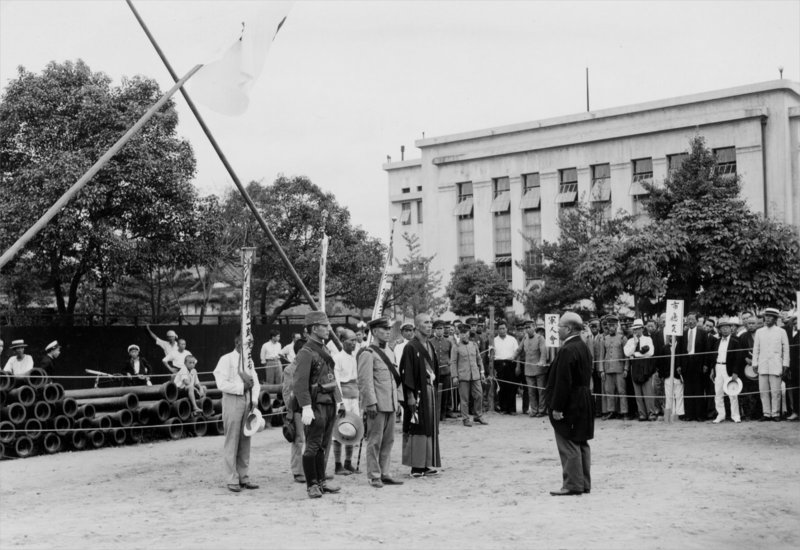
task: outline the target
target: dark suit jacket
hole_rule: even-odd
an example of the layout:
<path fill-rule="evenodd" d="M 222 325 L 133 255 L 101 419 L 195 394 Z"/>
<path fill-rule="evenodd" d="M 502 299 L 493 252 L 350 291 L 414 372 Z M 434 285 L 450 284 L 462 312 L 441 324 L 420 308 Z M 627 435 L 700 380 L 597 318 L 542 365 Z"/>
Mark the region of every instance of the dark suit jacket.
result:
<path fill-rule="evenodd" d="M 140 356 L 139 358 L 140 364 L 140 372 L 137 374 L 147 375 L 151 374 L 152 371 L 151 367 L 146 359 Z M 129 374 L 134 377 L 136 374 L 134 371 L 132 360 L 129 358 L 123 363 L 122 374 Z"/>
<path fill-rule="evenodd" d="M 797 373 L 800 368 L 800 331 L 793 337 L 792 335 L 793 327 L 788 325 L 783 328 L 786 330 L 789 343 L 790 371 Z M 793 380 L 794 384 L 792 385 L 796 385 L 797 380 Z"/>
<path fill-rule="evenodd" d="M 403 416 L 403 433 L 405 434 L 433 436 L 436 419 L 433 415 L 439 415 L 438 408 L 434 403 L 429 403 L 428 393 L 425 389 L 428 382 L 426 363 L 429 363 L 436 377 L 433 388 L 437 387 L 438 381 L 439 363 L 432 345 L 428 350 L 415 335 L 404 347 L 399 370 L 402 381 L 406 409 Z M 411 417 L 407 405 L 412 394 L 417 404 L 419 423 L 411 423 Z"/>
<path fill-rule="evenodd" d="M 738 339 L 732 335 L 729 338 L 728 347 L 725 359 L 726 359 L 726 371 L 729 377 L 730 376 L 735 373 L 739 376 L 743 376 L 743 372 L 738 371 L 738 352 L 737 350 L 740 344 Z M 716 369 L 717 353 L 722 339 L 713 338 L 710 342 L 710 351 L 716 353 L 709 353 L 709 363 L 711 367 Z"/>
<path fill-rule="evenodd" d="M 589 387 L 592 374 L 592 361 L 588 348 L 583 340 L 578 336 L 567 340 L 559 350 L 550 368 L 545 393 L 545 400 L 548 406 L 550 421 L 555 431 L 567 439 L 577 442 L 584 442 L 593 438 L 594 426 L 594 402 Z M 552 414 L 553 409 L 564 413 L 563 420 L 554 420 Z"/>
<path fill-rule="evenodd" d="M 695 330 L 694 355 L 687 355 L 689 347 L 688 340 L 688 328 L 683 337 L 679 339 L 678 346 L 676 352 L 679 356 L 676 360 L 676 364 L 682 368 L 682 373 L 685 377 L 688 374 L 702 375 L 702 367 L 707 366 L 711 363 L 712 368 L 715 360 L 712 354 L 705 353 L 710 350 L 710 343 L 707 334 L 697 326 Z"/>

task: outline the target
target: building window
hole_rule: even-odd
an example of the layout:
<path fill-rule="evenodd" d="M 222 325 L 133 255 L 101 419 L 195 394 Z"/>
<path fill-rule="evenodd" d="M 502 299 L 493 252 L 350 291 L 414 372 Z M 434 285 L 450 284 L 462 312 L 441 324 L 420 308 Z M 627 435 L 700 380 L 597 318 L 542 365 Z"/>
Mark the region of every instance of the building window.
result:
<path fill-rule="evenodd" d="M 533 173 L 531 174 L 525 174 L 522 176 L 523 182 L 523 194 L 521 204 L 521 209 L 535 209 L 540 207 L 540 182 L 539 173 Z"/>
<path fill-rule="evenodd" d="M 411 202 L 406 202 L 401 204 L 401 215 L 400 219 L 402 225 L 411 225 Z"/>
<path fill-rule="evenodd" d="M 646 209 L 647 202 L 649 201 L 649 194 L 632 195 L 632 213 L 635 218 L 634 225 L 637 227 L 641 227 L 645 225 L 650 221 L 650 217 Z"/>
<path fill-rule="evenodd" d="M 490 211 L 495 214 L 508 212 L 510 208 L 510 182 L 508 177 L 503 177 L 493 179 L 493 200 Z"/>
<path fill-rule="evenodd" d="M 423 201 L 418 201 L 416 202 L 417 208 L 417 223 L 422 225 L 423 221 L 422 202 Z"/>
<path fill-rule="evenodd" d="M 611 199 L 610 174 L 610 164 L 591 165 L 592 181 L 591 191 L 590 193 L 592 202 L 609 202 Z"/>
<path fill-rule="evenodd" d="M 526 273 L 526 282 L 529 283 L 536 280 L 541 280 L 543 277 L 543 263 L 541 254 L 540 254 L 530 250 L 525 253 Z"/>
<path fill-rule="evenodd" d="M 472 216 L 462 216 L 457 219 L 458 235 L 458 242 L 459 262 L 469 261 L 474 259 L 474 221 Z"/>
<path fill-rule="evenodd" d="M 460 216 L 472 216 L 473 212 L 473 199 L 472 182 L 457 183 L 458 191 L 458 196 L 457 205 L 453 215 Z"/>
<path fill-rule="evenodd" d="M 720 177 L 727 178 L 736 178 L 736 156 L 735 147 L 727 147 L 715 149 L 713 151 L 716 161 L 716 172 Z"/>
<path fill-rule="evenodd" d="M 541 219 L 541 210 L 537 209 L 528 209 L 523 211 L 523 233 L 525 237 L 525 245 L 526 281 L 530 281 L 541 278 L 541 254 L 537 254 L 532 251 L 533 247 L 542 243 Z"/>
<path fill-rule="evenodd" d="M 683 164 L 688 157 L 688 153 L 680 153 L 667 156 L 668 164 L 668 175 L 671 177 L 673 173 L 680 169 Z"/>
<path fill-rule="evenodd" d="M 422 186 L 417 186 L 416 190 L 419 192 L 423 191 L 422 190 Z"/>
<path fill-rule="evenodd" d="M 511 284 L 512 280 L 512 259 L 510 255 L 506 255 L 502 256 L 495 256 L 495 266 L 498 272 L 504 280 Z"/>
<path fill-rule="evenodd" d="M 472 182 L 464 182 L 457 185 L 458 191 L 458 202 L 455 213 L 457 217 L 459 262 L 474 260 L 474 231 Z"/>
<path fill-rule="evenodd" d="M 556 198 L 556 202 L 562 207 L 568 207 L 575 206 L 577 199 L 577 168 L 559 169 L 559 189 Z"/>
<path fill-rule="evenodd" d="M 401 191 L 402 194 L 406 194 L 410 193 L 410 187 L 406 187 L 408 188 L 402 188 Z"/>

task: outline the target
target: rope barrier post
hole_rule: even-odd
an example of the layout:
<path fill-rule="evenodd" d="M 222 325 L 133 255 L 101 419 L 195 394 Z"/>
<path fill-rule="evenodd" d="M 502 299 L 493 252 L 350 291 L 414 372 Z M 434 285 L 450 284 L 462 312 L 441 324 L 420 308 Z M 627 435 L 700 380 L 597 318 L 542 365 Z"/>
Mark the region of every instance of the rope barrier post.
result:
<path fill-rule="evenodd" d="M 677 343 L 675 336 L 670 336 L 671 341 L 670 350 L 670 378 L 671 382 L 665 405 L 664 416 L 665 423 L 671 424 L 675 421 L 675 417 L 673 408 L 675 379 L 675 354 Z"/>

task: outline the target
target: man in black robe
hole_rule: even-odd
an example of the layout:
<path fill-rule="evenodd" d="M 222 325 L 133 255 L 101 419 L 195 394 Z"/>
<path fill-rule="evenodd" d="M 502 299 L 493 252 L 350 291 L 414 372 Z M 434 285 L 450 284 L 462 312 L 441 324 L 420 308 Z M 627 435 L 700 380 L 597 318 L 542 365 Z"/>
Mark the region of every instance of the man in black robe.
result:
<path fill-rule="evenodd" d="M 561 346 L 549 371 L 545 397 L 548 407 L 550 420 L 555 432 L 555 437 L 562 465 L 563 479 L 562 487 L 558 490 L 549 492 L 552 496 L 579 495 L 591 492 L 590 464 L 591 460 L 588 441 L 593 438 L 594 426 L 594 404 L 589 387 L 592 373 L 592 361 L 588 348 L 580 336 L 583 328 L 582 319 L 576 313 L 566 312 L 561 317 L 558 327 Z"/>
<path fill-rule="evenodd" d="M 404 396 L 402 464 L 411 467 L 411 477 L 429 476 L 438 474 L 437 468 L 441 466 L 438 437 L 439 412 L 436 388 L 439 365 L 435 351 L 428 340 L 433 329 L 430 315 L 420 313 L 415 319 L 415 335 L 404 347 L 400 363 L 400 374 L 402 381 Z"/>

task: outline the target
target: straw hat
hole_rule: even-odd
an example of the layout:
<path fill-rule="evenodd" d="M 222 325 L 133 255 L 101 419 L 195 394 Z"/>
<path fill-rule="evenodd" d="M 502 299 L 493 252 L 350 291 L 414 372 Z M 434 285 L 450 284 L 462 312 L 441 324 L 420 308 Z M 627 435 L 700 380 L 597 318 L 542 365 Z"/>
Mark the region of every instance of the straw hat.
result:
<path fill-rule="evenodd" d="M 13 350 L 17 348 L 23 348 L 27 347 L 27 344 L 25 344 L 24 340 L 20 339 L 18 340 L 13 340 L 10 346 L 10 350 Z"/>
<path fill-rule="evenodd" d="M 743 384 L 741 378 L 734 379 L 736 380 L 730 379 L 725 385 L 723 389 L 725 394 L 732 397 L 740 394 L 743 388 Z"/>
<path fill-rule="evenodd" d="M 360 441 L 364 434 L 364 426 L 361 417 L 352 412 L 346 412 L 344 417 L 337 419 L 333 432 L 333 439 L 341 444 L 348 445 L 354 444 Z"/>
<path fill-rule="evenodd" d="M 249 437 L 264 429 L 266 425 L 266 423 L 262 416 L 261 412 L 257 408 L 253 408 L 247 416 L 243 428 L 243 436 Z"/>
<path fill-rule="evenodd" d="M 746 365 L 744 370 L 744 374 L 746 378 L 753 381 L 758 380 L 758 375 L 756 374 L 754 369 L 752 365 Z"/>

